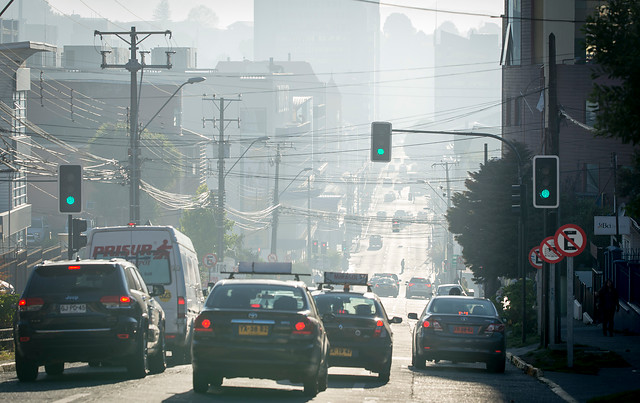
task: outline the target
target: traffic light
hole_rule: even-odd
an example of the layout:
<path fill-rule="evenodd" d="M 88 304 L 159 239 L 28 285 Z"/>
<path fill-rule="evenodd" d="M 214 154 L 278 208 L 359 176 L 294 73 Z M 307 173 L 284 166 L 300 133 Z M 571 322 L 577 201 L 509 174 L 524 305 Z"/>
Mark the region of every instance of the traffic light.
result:
<path fill-rule="evenodd" d="M 533 205 L 537 208 L 557 208 L 559 205 L 559 160 L 558 156 L 550 155 L 538 155 L 533 157 Z"/>
<path fill-rule="evenodd" d="M 58 187 L 59 213 L 78 213 L 82 212 L 82 169 L 81 165 L 59 165 L 58 176 Z"/>
<path fill-rule="evenodd" d="M 80 235 L 87 230 L 87 220 L 78 218 L 72 218 L 72 241 L 71 246 L 72 250 L 76 252 L 87 244 L 87 235 Z"/>
<path fill-rule="evenodd" d="M 371 161 L 378 162 L 391 162 L 392 140 L 392 126 L 390 122 L 372 122 L 371 127 Z"/>
<path fill-rule="evenodd" d="M 312 253 L 317 254 L 318 252 L 318 241 L 316 240 L 314 240 L 312 246 Z"/>
<path fill-rule="evenodd" d="M 521 193 L 522 185 L 511 185 L 511 209 L 514 214 L 520 213 L 522 196 Z"/>
<path fill-rule="evenodd" d="M 323 241 L 321 244 L 321 252 L 322 254 L 326 254 L 327 250 L 327 242 Z"/>

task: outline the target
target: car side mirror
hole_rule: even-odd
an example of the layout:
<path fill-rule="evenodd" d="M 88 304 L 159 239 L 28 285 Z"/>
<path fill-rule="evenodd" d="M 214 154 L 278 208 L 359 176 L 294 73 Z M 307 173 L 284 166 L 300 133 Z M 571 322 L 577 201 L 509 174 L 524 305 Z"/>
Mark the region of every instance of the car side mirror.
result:
<path fill-rule="evenodd" d="M 153 284 L 155 285 L 152 285 L 149 295 L 153 297 L 162 295 L 165 293 L 165 289 L 163 285 Z"/>
<path fill-rule="evenodd" d="M 417 313 L 408 313 L 408 319 L 411 319 L 418 320 L 418 316 Z"/>
<path fill-rule="evenodd" d="M 393 324 L 397 324 L 402 323 L 402 318 L 397 316 L 390 319 L 389 323 Z"/>

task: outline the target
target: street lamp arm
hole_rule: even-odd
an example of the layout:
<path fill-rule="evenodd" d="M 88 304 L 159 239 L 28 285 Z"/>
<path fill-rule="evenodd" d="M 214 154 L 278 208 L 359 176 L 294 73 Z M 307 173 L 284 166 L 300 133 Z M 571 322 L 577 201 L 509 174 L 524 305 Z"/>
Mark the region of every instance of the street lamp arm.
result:
<path fill-rule="evenodd" d="M 229 173 L 237 164 L 244 156 L 255 143 L 259 141 L 264 141 L 269 140 L 269 136 L 263 136 L 253 140 L 243 153 L 238 157 L 234 163 L 224 175 L 224 179 Z"/>
<path fill-rule="evenodd" d="M 299 172 L 291 181 L 279 195 L 280 198 L 285 192 L 298 177 L 304 172 L 310 171 L 313 169 L 311 168 L 305 168 Z"/>

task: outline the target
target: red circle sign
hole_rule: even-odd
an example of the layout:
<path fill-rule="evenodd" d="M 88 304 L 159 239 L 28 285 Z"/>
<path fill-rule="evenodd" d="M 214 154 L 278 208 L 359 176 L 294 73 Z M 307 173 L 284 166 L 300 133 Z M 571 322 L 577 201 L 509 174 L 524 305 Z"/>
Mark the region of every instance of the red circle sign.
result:
<path fill-rule="evenodd" d="M 560 262 L 564 257 L 562 253 L 555 247 L 554 237 L 547 237 L 541 242 L 540 247 L 540 252 L 541 250 L 540 256 L 545 262 L 552 264 Z"/>
<path fill-rule="evenodd" d="M 215 254 L 211 253 L 207 254 L 203 257 L 203 263 L 205 267 L 210 268 L 214 267 L 217 263 L 217 257 Z"/>
<path fill-rule="evenodd" d="M 565 256 L 570 257 L 576 256 L 584 251 L 586 244 L 586 234 L 582 228 L 573 224 L 568 224 L 559 228 L 556 232 L 554 237 L 555 245 L 557 245 L 557 249 Z"/>
<path fill-rule="evenodd" d="M 542 269 L 543 265 L 543 261 L 541 258 L 540 246 L 535 246 L 537 247 L 532 248 L 529 253 L 529 261 L 532 266 L 537 269 Z"/>
<path fill-rule="evenodd" d="M 274 253 L 272 253 L 268 255 L 268 261 L 272 263 L 278 262 L 277 261 L 277 255 Z"/>

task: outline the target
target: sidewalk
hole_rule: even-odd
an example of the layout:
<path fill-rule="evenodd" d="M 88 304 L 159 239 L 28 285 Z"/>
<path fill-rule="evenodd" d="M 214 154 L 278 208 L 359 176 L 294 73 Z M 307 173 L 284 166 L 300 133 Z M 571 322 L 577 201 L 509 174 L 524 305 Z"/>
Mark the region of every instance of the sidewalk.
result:
<path fill-rule="evenodd" d="M 566 401 L 571 402 L 585 402 L 593 398 L 605 396 L 627 391 L 640 390 L 640 335 L 625 335 L 617 333 L 612 337 L 603 337 L 601 325 L 586 325 L 579 321 L 574 321 L 574 345 L 584 345 L 615 352 L 631 365 L 630 367 L 620 368 L 601 368 L 597 375 L 588 375 L 547 371 L 542 371 L 527 365 L 519 356 L 536 349 L 537 345 L 515 349 L 508 349 L 508 359 L 515 365 L 521 368 L 528 374 L 537 378 L 541 381 L 548 384 L 551 389 Z M 562 331 L 562 340 L 566 343 L 566 327 L 563 322 Z"/>

